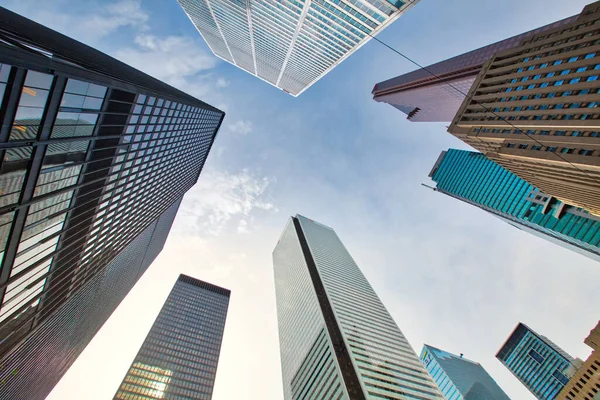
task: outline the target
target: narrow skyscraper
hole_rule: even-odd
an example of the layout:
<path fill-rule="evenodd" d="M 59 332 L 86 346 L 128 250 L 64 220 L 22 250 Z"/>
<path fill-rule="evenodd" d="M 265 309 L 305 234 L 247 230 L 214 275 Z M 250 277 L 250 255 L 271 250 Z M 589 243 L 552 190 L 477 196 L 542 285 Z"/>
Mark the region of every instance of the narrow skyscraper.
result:
<path fill-rule="evenodd" d="M 180 275 L 113 399 L 118 400 L 147 399 L 154 398 L 211 400 L 231 291 L 185 275 Z"/>
<path fill-rule="evenodd" d="M 495 357 L 509 369 L 512 374 L 539 400 L 553 400 L 568 382 L 569 378 L 568 374 L 574 372 L 575 368 L 574 359 L 567 353 L 544 336 L 538 334 L 520 322 Z"/>
<path fill-rule="evenodd" d="M 215 55 L 294 96 L 300 94 L 391 23 L 420 0 L 297 0 L 289 1 L 263 0 L 231 1 L 212 0 L 177 0 Z"/>
<path fill-rule="evenodd" d="M 511 400 L 487 372 L 479 363 L 469 360 L 460 355 L 460 356 L 452 354 L 425 344 L 419 357 L 447 400 Z"/>
<path fill-rule="evenodd" d="M 437 183 L 436 191 L 473 205 L 494 215 L 513 226 L 596 260 L 600 262 L 600 218 L 591 214 L 580 208 L 568 205 L 546 194 L 480 153 L 453 149 L 441 153 L 429 176 Z"/>
<path fill-rule="evenodd" d="M 44 399 L 133 286 L 162 248 L 182 198 L 197 180 L 224 115 L 221 111 L 85 45 L 0 7 L 0 277 L 0 399 Z"/>
<path fill-rule="evenodd" d="M 281 360 L 285 400 L 310 399 L 320 400 L 403 399 L 440 400 L 444 398 L 404 336 L 332 228 L 298 215 L 290 219 L 273 253 Z"/>

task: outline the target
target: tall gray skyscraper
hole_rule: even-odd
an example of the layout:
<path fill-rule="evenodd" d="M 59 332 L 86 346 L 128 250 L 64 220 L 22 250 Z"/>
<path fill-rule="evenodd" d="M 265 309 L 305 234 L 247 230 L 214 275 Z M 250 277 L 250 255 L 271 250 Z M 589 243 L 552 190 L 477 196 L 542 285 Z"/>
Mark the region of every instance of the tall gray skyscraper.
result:
<path fill-rule="evenodd" d="M 185 275 L 180 275 L 117 392 L 114 399 L 126 400 L 139 399 L 194 399 L 211 400 L 230 295 L 230 291 Z"/>
<path fill-rule="evenodd" d="M 178 0 L 185 11 L 215 55 L 227 61 L 294 96 L 300 94 L 400 16 L 420 0 L 294 0 L 286 1 L 264 0 L 231 1 L 215 0 Z"/>
<path fill-rule="evenodd" d="M 392 318 L 334 231 L 330 228 L 298 215 L 290 219 L 273 253 L 281 359 L 285 400 L 310 398 L 319 400 L 402 399 L 418 399 L 423 400 L 444 399 L 441 393 Z"/>

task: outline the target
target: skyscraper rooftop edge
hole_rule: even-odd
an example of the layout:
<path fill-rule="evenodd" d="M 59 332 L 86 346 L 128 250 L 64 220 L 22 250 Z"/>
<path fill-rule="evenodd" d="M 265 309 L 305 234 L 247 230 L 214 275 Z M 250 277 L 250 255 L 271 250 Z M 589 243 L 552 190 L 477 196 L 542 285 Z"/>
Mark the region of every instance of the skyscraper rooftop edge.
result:
<path fill-rule="evenodd" d="M 227 296 L 230 296 L 232 290 L 225 288 L 216 285 L 184 274 L 179 274 L 178 280 L 210 291 Z"/>
<path fill-rule="evenodd" d="M 182 97 L 205 108 L 225 114 L 223 111 L 195 97 L 157 79 L 109 55 L 81 42 L 0 6 L 0 35 L 7 35 L 13 39 L 20 42 L 48 57 L 48 68 L 54 63 L 61 63 L 63 68 L 72 62 L 76 67 L 83 68 L 95 74 L 101 74 L 110 79 L 146 89 L 149 93 L 164 96 L 165 92 L 175 97 Z M 133 81 L 123 80 L 125 74 L 133 77 Z M 102 58 L 105 63 L 97 63 L 98 58 Z"/>
<path fill-rule="evenodd" d="M 429 349 L 434 350 L 441 352 L 442 352 L 451 356 L 477 365 L 481 365 L 480 363 L 462 356 L 446 351 L 434 346 L 425 343 L 423 346 Z"/>
<path fill-rule="evenodd" d="M 223 2 L 212 0 L 178 0 L 185 13 L 216 56 L 234 65 L 295 97 L 302 93 L 361 47 L 420 1 L 386 0 L 354 0 L 342 3 L 322 0 L 279 2 L 271 1 Z"/>

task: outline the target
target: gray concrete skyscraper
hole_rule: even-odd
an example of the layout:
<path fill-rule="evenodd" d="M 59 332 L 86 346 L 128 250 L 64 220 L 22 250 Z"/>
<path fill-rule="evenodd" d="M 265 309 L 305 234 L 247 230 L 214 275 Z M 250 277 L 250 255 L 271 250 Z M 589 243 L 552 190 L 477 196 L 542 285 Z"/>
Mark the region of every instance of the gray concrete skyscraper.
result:
<path fill-rule="evenodd" d="M 120 400 L 164 399 L 188 399 L 211 400 L 230 295 L 230 290 L 184 275 L 180 275 L 119 388 L 114 398 Z"/>
<path fill-rule="evenodd" d="M 330 228 L 298 215 L 290 219 L 273 253 L 281 361 L 285 400 L 309 398 L 319 400 L 403 399 L 440 400 L 444 398 L 406 339 L 334 231 Z"/>
<path fill-rule="evenodd" d="M 420 0 L 294 0 L 286 1 L 264 0 L 231 1 L 227 0 L 178 0 L 185 11 L 215 55 L 227 61 L 294 96 L 300 94 L 391 23 Z"/>

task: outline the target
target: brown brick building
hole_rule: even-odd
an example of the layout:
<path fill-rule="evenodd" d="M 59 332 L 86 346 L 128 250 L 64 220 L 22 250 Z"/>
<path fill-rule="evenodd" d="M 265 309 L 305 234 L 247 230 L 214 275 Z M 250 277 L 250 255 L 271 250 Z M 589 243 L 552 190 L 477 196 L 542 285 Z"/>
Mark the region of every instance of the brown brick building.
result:
<path fill-rule="evenodd" d="M 584 342 L 594 350 L 582 366 L 581 366 L 556 398 L 558 400 L 600 400 L 600 322 L 591 332 Z"/>
<path fill-rule="evenodd" d="M 596 215 L 600 214 L 600 1 L 587 5 L 575 22 L 542 32 L 523 40 L 522 45 L 496 53 L 484 66 L 449 128 L 449 132 L 485 154 L 490 158 L 547 193 L 565 202 L 588 210 Z"/>

